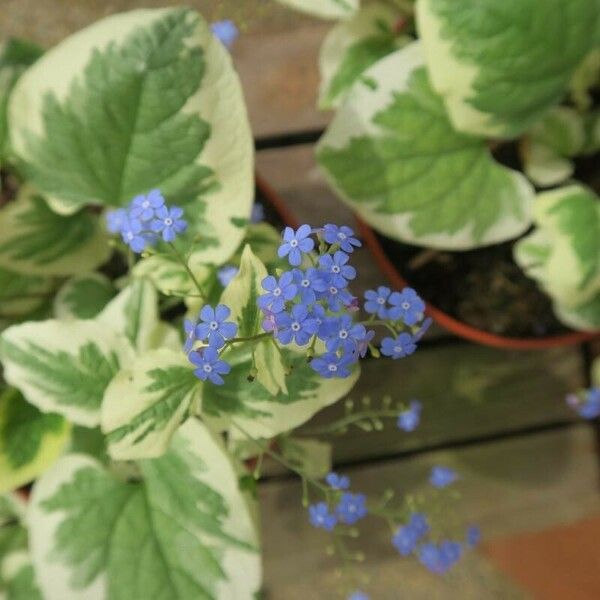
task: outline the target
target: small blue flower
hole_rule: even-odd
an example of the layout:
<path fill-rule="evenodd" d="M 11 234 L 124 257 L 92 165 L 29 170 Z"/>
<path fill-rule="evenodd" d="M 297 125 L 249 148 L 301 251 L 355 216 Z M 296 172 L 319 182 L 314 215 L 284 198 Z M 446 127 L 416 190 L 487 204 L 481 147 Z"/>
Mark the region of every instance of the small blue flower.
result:
<path fill-rule="evenodd" d="M 393 320 L 402 320 L 406 325 L 411 326 L 415 325 L 422 317 L 425 310 L 425 304 L 413 288 L 406 288 L 401 292 L 395 292 L 390 295 L 389 302 L 392 306 L 388 310 L 389 317 Z"/>
<path fill-rule="evenodd" d="M 413 334 L 413 338 L 415 342 L 420 341 L 429 329 L 433 323 L 433 319 L 427 317 L 423 322 L 417 331 Z"/>
<path fill-rule="evenodd" d="M 121 232 L 122 241 L 129 246 L 132 251 L 139 254 L 143 252 L 146 247 L 154 242 L 154 238 L 144 232 L 142 224 L 139 220 L 130 218 L 122 225 Z"/>
<path fill-rule="evenodd" d="M 413 529 L 407 525 L 399 528 L 392 538 L 392 544 L 402 556 L 409 556 L 415 549 L 418 541 L 418 537 L 414 529 Z"/>
<path fill-rule="evenodd" d="M 352 253 L 356 247 L 360 247 L 362 244 L 358 239 L 354 237 L 355 233 L 350 227 L 344 226 L 339 227 L 333 224 L 326 224 L 323 229 L 323 237 L 328 244 L 337 244 L 340 246 L 341 250 L 347 253 Z"/>
<path fill-rule="evenodd" d="M 391 293 L 390 289 L 381 285 L 376 291 L 374 290 L 367 290 L 364 295 L 365 298 L 364 309 L 367 313 L 376 315 L 381 319 L 388 319 L 388 314 L 387 301 Z"/>
<path fill-rule="evenodd" d="M 161 233 L 162 239 L 166 242 L 170 242 L 174 241 L 178 234 L 183 233 L 187 227 L 187 221 L 182 218 L 184 210 L 176 206 L 167 207 L 163 205 L 159 207 L 155 210 L 155 215 L 150 225 L 152 231 L 156 233 Z"/>
<path fill-rule="evenodd" d="M 107 228 L 109 232 L 115 234 L 120 233 L 123 227 L 127 221 L 127 211 L 122 208 L 111 210 L 106 213 L 106 218 Z"/>
<path fill-rule="evenodd" d="M 367 515 L 366 498 L 365 494 L 354 494 L 347 492 L 342 494 L 339 504 L 336 509 L 336 513 L 340 521 L 349 525 L 353 525 Z"/>
<path fill-rule="evenodd" d="M 356 278 L 356 271 L 353 267 L 346 264 L 349 260 L 349 255 L 341 251 L 338 251 L 332 256 L 328 254 L 322 255 L 319 259 L 319 264 L 321 271 L 329 276 L 329 284 L 339 288 L 346 288 L 349 280 Z"/>
<path fill-rule="evenodd" d="M 361 591 L 355 591 L 349 596 L 347 600 L 369 600 L 369 596 L 365 593 Z"/>
<path fill-rule="evenodd" d="M 352 358 L 347 356 L 339 357 L 334 352 L 328 352 L 319 357 L 314 358 L 310 364 L 313 369 L 325 378 L 331 378 L 336 377 L 345 378 L 349 376 L 351 372 L 351 367 L 354 362 Z"/>
<path fill-rule="evenodd" d="M 314 304 L 311 309 L 311 316 L 317 323 L 317 337 L 324 341 L 331 335 L 335 324 L 333 319 L 327 316 L 325 308 L 319 304 Z"/>
<path fill-rule="evenodd" d="M 359 341 L 356 350 L 358 354 L 361 358 L 365 357 L 369 347 L 375 335 L 375 331 L 371 330 L 367 330 L 364 338 Z"/>
<path fill-rule="evenodd" d="M 223 385 L 224 383 L 222 376 L 228 374 L 231 369 L 230 365 L 224 361 L 219 359 L 218 351 L 211 346 L 204 348 L 202 352 L 194 351 L 189 354 L 189 360 L 198 368 L 194 370 L 194 374 L 203 381 L 208 380 L 217 385 Z"/>
<path fill-rule="evenodd" d="M 392 357 L 394 359 L 402 358 L 410 355 L 414 353 L 416 349 L 416 345 L 413 338 L 409 333 L 404 332 L 399 334 L 397 338 L 386 337 L 382 340 L 381 347 L 381 353 L 386 356 Z"/>
<path fill-rule="evenodd" d="M 297 304 L 292 308 L 291 313 L 283 312 L 277 314 L 275 318 L 276 328 L 277 332 L 276 337 L 282 344 L 287 345 L 293 340 L 300 346 L 307 344 L 312 337 L 317 333 L 319 326 L 317 321 L 311 317 L 308 308 L 301 304 Z"/>
<path fill-rule="evenodd" d="M 449 569 L 460 560 L 462 553 L 462 547 L 460 543 L 448 540 L 445 540 L 440 543 L 439 548 L 440 563 L 444 571 Z"/>
<path fill-rule="evenodd" d="M 322 278 L 320 272 L 316 269 L 311 267 L 306 270 L 297 269 L 293 269 L 292 273 L 294 278 L 294 282 L 297 287 L 301 302 L 306 305 L 313 304 L 316 300 L 315 283 L 319 287 L 318 285 Z"/>
<path fill-rule="evenodd" d="M 439 488 L 443 488 L 448 486 L 455 482 L 457 478 L 457 475 L 455 471 L 447 467 L 441 466 L 434 466 L 432 469 L 429 480 L 430 484 L 435 487 Z"/>
<path fill-rule="evenodd" d="M 283 273 L 278 281 L 274 276 L 268 276 L 264 278 L 261 284 L 266 293 L 262 295 L 258 298 L 258 303 L 261 309 L 269 308 L 271 312 L 275 314 L 283 311 L 285 307 L 285 302 L 293 299 L 297 293 L 297 288 L 293 281 L 293 274 L 289 271 Z"/>
<path fill-rule="evenodd" d="M 327 303 L 329 308 L 334 311 L 338 311 L 344 306 L 349 307 L 353 302 L 354 298 L 350 292 L 345 288 L 339 288 L 332 283 L 328 282 L 326 278 L 322 278 L 315 282 L 315 289 L 318 293 L 319 299 L 324 299 Z"/>
<path fill-rule="evenodd" d="M 439 549 L 436 544 L 431 542 L 422 545 L 419 549 L 418 556 L 420 562 L 430 571 L 437 574 L 442 574 L 445 570 L 442 564 L 440 553 Z"/>
<path fill-rule="evenodd" d="M 230 20 L 221 20 L 211 24 L 211 29 L 213 33 L 227 48 L 231 47 L 239 35 L 239 31 L 235 24 Z"/>
<path fill-rule="evenodd" d="M 473 525 L 468 527 L 466 537 L 467 545 L 472 548 L 478 545 L 481 539 L 481 529 L 477 526 Z"/>
<path fill-rule="evenodd" d="M 366 338 L 366 330 L 364 326 L 360 324 L 355 324 L 349 315 L 342 315 L 341 317 L 333 318 L 330 322 L 330 327 L 331 331 L 330 336 L 326 341 L 326 347 L 329 352 L 334 352 L 339 349 L 342 349 L 351 352 L 356 352 L 360 342 Z"/>
<path fill-rule="evenodd" d="M 416 400 L 412 400 L 409 408 L 401 412 L 398 417 L 397 424 L 398 428 L 406 432 L 412 432 L 419 426 L 422 407 L 421 401 Z"/>
<path fill-rule="evenodd" d="M 184 328 L 185 338 L 184 350 L 187 354 L 191 351 L 196 340 L 196 329 L 197 323 L 189 319 L 184 319 Z"/>
<path fill-rule="evenodd" d="M 237 267 L 233 265 L 226 265 L 217 270 L 217 277 L 220 283 L 223 287 L 227 287 L 231 281 L 235 278 L 239 271 Z"/>
<path fill-rule="evenodd" d="M 309 519 L 312 526 L 316 528 L 321 528 L 327 531 L 332 531 L 337 523 L 337 519 L 335 515 L 330 512 L 327 503 L 323 502 L 319 502 L 308 507 L 309 515 Z"/>
<path fill-rule="evenodd" d="M 164 206 L 165 202 L 164 198 L 158 188 L 150 191 L 147 195 L 138 195 L 131 201 L 129 212 L 130 216 L 143 222 L 148 222 L 154 217 L 158 208 Z"/>
<path fill-rule="evenodd" d="M 583 400 L 576 394 L 569 394 L 566 399 L 567 404 L 576 411 L 579 416 L 588 420 L 592 420 L 600 416 L 600 387 L 594 387 L 584 392 Z"/>
<path fill-rule="evenodd" d="M 311 252 L 314 247 L 314 240 L 310 236 L 312 232 L 310 225 L 304 224 L 295 232 L 291 227 L 286 227 L 283 234 L 283 243 L 278 250 L 278 255 L 281 259 L 287 255 L 290 265 L 295 266 L 299 266 L 302 261 L 302 254 Z"/>
<path fill-rule="evenodd" d="M 349 489 L 350 484 L 350 480 L 348 476 L 343 476 L 338 474 L 334 472 L 329 472 L 325 479 L 326 483 L 333 489 L 340 490 L 345 490 Z"/>
<path fill-rule="evenodd" d="M 426 516 L 421 513 L 412 513 L 407 526 L 413 531 L 418 539 L 422 538 L 424 536 L 428 533 L 430 528 L 427 520 Z"/>
<path fill-rule="evenodd" d="M 234 338 L 238 330 L 238 324 L 225 320 L 231 315 L 231 310 L 223 304 L 218 304 L 215 309 L 209 305 L 205 305 L 200 312 L 200 317 L 201 321 L 196 327 L 196 337 L 202 341 L 208 341 L 210 346 L 219 349 L 225 345 L 225 341 Z"/>
<path fill-rule="evenodd" d="M 265 213 L 264 206 L 259 202 L 255 202 L 253 205 L 250 220 L 253 223 L 257 223 L 261 222 L 265 220 Z"/>

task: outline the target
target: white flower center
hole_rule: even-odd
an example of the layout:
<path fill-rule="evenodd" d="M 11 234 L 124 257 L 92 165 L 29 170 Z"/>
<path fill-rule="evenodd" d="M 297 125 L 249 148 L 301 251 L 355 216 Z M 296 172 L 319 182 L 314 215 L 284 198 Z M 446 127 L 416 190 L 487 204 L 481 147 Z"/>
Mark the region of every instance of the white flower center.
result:
<path fill-rule="evenodd" d="M 219 325 L 217 321 L 211 321 L 209 326 L 211 330 L 215 331 L 216 330 L 217 330 Z"/>
<path fill-rule="evenodd" d="M 377 303 L 381 305 L 383 305 L 385 303 L 385 299 L 382 297 L 378 297 L 377 299 Z"/>
<path fill-rule="evenodd" d="M 169 217 L 168 217 L 164 219 L 164 222 L 166 226 L 172 226 L 173 224 L 173 219 Z"/>
<path fill-rule="evenodd" d="M 399 345 L 394 347 L 394 351 L 397 353 L 402 353 L 403 351 L 403 350 L 402 346 Z"/>
<path fill-rule="evenodd" d="M 297 322 L 293 322 L 291 326 L 292 330 L 296 332 L 300 330 L 301 328 L 300 324 Z"/>
<path fill-rule="evenodd" d="M 278 297 L 280 296 L 282 292 L 281 288 L 277 287 L 278 288 L 275 288 L 273 292 L 273 296 Z"/>
<path fill-rule="evenodd" d="M 208 373 L 212 372 L 212 366 L 209 364 L 205 364 L 203 367 L 204 372 Z"/>
<path fill-rule="evenodd" d="M 337 366 L 334 364 L 329 364 L 328 366 L 328 370 L 331 372 L 336 372 L 337 370 Z"/>
<path fill-rule="evenodd" d="M 301 282 L 301 286 L 305 288 L 308 288 L 310 285 L 310 281 L 307 279 L 303 279 Z"/>
<path fill-rule="evenodd" d="M 336 274 L 340 273 L 341 270 L 339 266 L 335 265 L 331 268 L 332 272 Z"/>
<path fill-rule="evenodd" d="M 128 232 L 126 235 L 127 239 L 131 241 L 132 240 L 134 236 L 132 232 Z"/>
<path fill-rule="evenodd" d="M 298 245 L 298 241 L 294 239 L 289 242 L 289 243 L 292 248 L 296 248 Z"/>
<path fill-rule="evenodd" d="M 338 293 L 338 289 L 336 287 L 332 286 L 329 289 L 329 290 L 332 295 L 336 295 Z"/>
<path fill-rule="evenodd" d="M 142 203 L 142 207 L 145 209 L 149 208 L 150 206 L 150 204 L 148 200 L 146 200 Z"/>
<path fill-rule="evenodd" d="M 410 303 L 406 302 L 403 302 L 401 305 L 402 309 L 407 310 L 410 308 Z"/>
<path fill-rule="evenodd" d="M 343 233 L 342 232 L 338 233 L 338 238 L 343 241 L 344 240 L 345 240 L 347 236 Z"/>
<path fill-rule="evenodd" d="M 342 339 L 347 339 L 348 337 L 348 331 L 344 329 L 341 329 L 339 333 L 339 338 Z"/>

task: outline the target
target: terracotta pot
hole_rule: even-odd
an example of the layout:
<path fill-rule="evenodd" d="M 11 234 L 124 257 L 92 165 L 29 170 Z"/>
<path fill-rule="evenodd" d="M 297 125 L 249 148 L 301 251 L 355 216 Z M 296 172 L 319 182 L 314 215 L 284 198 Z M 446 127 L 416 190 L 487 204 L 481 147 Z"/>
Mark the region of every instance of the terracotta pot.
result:
<path fill-rule="evenodd" d="M 498 335 L 476 328 L 458 320 L 438 308 L 427 303 L 426 312 L 439 325 L 457 336 L 479 344 L 508 349 L 524 350 L 543 349 L 578 344 L 600 337 L 600 332 L 576 332 L 540 338 L 517 338 Z M 402 276 L 394 264 L 390 261 L 373 229 L 364 221 L 357 216 L 358 231 L 373 255 L 377 264 L 394 287 L 401 288 L 411 285 Z"/>

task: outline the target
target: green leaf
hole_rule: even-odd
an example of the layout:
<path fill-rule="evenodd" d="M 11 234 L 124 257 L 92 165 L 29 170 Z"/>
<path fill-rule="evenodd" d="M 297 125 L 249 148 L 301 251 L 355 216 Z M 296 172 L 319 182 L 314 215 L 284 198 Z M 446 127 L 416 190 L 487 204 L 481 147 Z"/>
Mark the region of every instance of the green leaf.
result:
<path fill-rule="evenodd" d="M 360 0 L 276 0 L 282 4 L 290 7 L 309 15 L 325 19 L 343 19 L 348 18 L 354 14 L 359 7 Z"/>
<path fill-rule="evenodd" d="M 197 13 L 185 7 L 136 11 L 112 15 L 73 35 L 48 52 L 18 81 L 10 100 L 11 141 L 26 176 L 48 197 L 52 207 L 61 212 L 71 212 L 88 203 L 122 207 L 137 195 L 159 187 L 169 203 L 183 205 L 189 224 L 188 240 L 197 236 L 208 263 L 229 257 L 241 241 L 243 231 L 231 224 L 231 218 L 248 218 L 253 197 L 253 144 L 239 81 L 233 69 L 229 54 Z"/>
<path fill-rule="evenodd" d="M 43 277 L 26 275 L 0 267 L 0 314 L 15 317 L 26 315 L 40 307 L 50 298 L 54 285 L 51 279 Z"/>
<path fill-rule="evenodd" d="M 183 352 L 161 349 L 149 352 L 141 356 L 126 370 L 120 372 L 113 380 L 106 391 L 102 407 L 102 429 L 107 438 L 109 455 L 116 460 L 131 460 L 143 458 L 153 458 L 164 454 L 175 431 L 188 417 L 190 407 L 198 395 L 200 384 Z"/>
<path fill-rule="evenodd" d="M 559 303 L 554 303 L 554 310 L 558 317 L 562 322 L 575 329 L 586 331 L 595 331 L 600 330 L 600 292 L 590 299 L 576 306 L 564 306 Z"/>
<path fill-rule="evenodd" d="M 251 353 L 247 348 L 240 348 L 228 353 L 226 359 L 232 366 L 231 372 L 226 376 L 224 385 L 220 386 L 205 384 L 202 391 L 202 414 L 215 420 L 215 424 L 227 429 L 231 420 L 243 427 L 252 437 L 268 439 L 280 433 L 294 429 L 304 423 L 320 410 L 334 403 L 349 392 L 358 379 L 359 369 L 358 364 L 351 376 L 345 379 L 324 379 L 313 370 L 307 362 L 305 354 L 294 353 L 288 350 L 284 351 L 285 361 L 292 366 L 291 374 L 286 377 L 287 391 L 272 394 L 257 380 L 251 383 L 246 380 L 252 364 Z M 231 435 L 239 437 L 239 433 L 234 426 L 230 428 Z"/>
<path fill-rule="evenodd" d="M 0 590 L 3 600 L 43 600 L 42 596 L 35 578 L 35 575 L 29 554 L 25 551 L 21 551 L 9 555 L 2 560 L 2 576 L 4 580 L 4 586 L 0 586 Z"/>
<path fill-rule="evenodd" d="M 70 425 L 59 415 L 42 413 L 35 407 L 27 402 L 16 389 L 7 389 L 0 397 L 0 492 L 13 490 L 31 481 L 50 466 L 58 458 L 69 439 Z"/>
<path fill-rule="evenodd" d="M 583 118 L 573 109 L 561 106 L 555 108 L 533 127 L 522 144 L 522 155 L 525 172 L 530 179 L 537 185 L 541 187 L 547 187 L 556 185 L 571 177 L 574 171 L 574 165 L 570 158 L 580 154 L 584 148 L 586 136 Z"/>
<path fill-rule="evenodd" d="M 590 328 L 598 319 L 593 317 L 598 307 L 597 297 L 600 293 L 600 201 L 593 191 L 580 185 L 571 185 L 540 194 L 536 201 L 534 219 L 538 229 L 515 245 L 515 259 L 529 276 L 537 280 L 540 285 L 552 298 L 557 306 L 557 313 L 568 323 L 576 327 Z"/>
<path fill-rule="evenodd" d="M 547 0 L 465 0 L 458 3 L 454 0 L 419 0 L 416 4 L 418 27 L 425 48 L 427 63 L 433 86 L 443 96 L 453 122 L 459 130 L 475 134 L 506 137 L 516 137 L 541 117 L 545 111 L 560 101 L 566 93 L 572 75 L 593 46 L 600 21 L 597 0 L 572 0 L 549 6 Z"/>
<path fill-rule="evenodd" d="M 456 132 L 449 121 L 441 98 L 430 88 L 419 43 L 414 43 L 381 60 L 364 74 L 376 85 L 356 84 L 317 147 L 317 158 L 331 184 L 343 199 L 377 230 L 395 239 L 415 244 L 448 249 L 466 249 L 499 242 L 517 236 L 529 226 L 533 189 L 522 175 L 496 163 L 483 140 Z"/>
<path fill-rule="evenodd" d="M 30 188 L 21 188 L 18 198 L 0 211 L 0 229 L 3 233 L 0 242 L 0 267 L 26 274 L 48 276 L 65 276 L 92 270 L 107 260 L 110 252 L 105 233 L 100 229 L 98 217 L 86 212 L 81 212 L 68 216 L 61 216 L 52 211 L 42 197 Z"/>
<path fill-rule="evenodd" d="M 288 263 L 280 258 L 277 253 L 278 249 L 281 244 L 281 233 L 271 225 L 265 222 L 248 224 L 244 240 L 239 253 L 231 259 L 231 262 L 239 262 L 244 248 L 248 245 L 257 258 L 268 267 L 285 267 Z"/>
<path fill-rule="evenodd" d="M 35 62 L 42 55 L 43 50 L 35 44 L 22 40 L 13 38 L 9 40 L 0 47 L 0 163 L 5 159 L 8 153 L 7 143 L 8 135 L 7 107 L 10 94 L 17 81 L 26 68 Z"/>
<path fill-rule="evenodd" d="M 280 441 L 282 453 L 286 459 L 302 471 L 306 476 L 318 479 L 325 477 L 331 471 L 332 465 L 332 448 L 331 444 L 314 439 L 288 437 L 284 437 Z"/>
<path fill-rule="evenodd" d="M 407 43 L 409 37 L 396 37 L 393 28 L 401 13 L 387 4 L 375 3 L 361 8 L 351 19 L 336 24 L 328 34 L 320 50 L 319 63 L 321 78 L 319 108 L 328 109 L 339 106 L 354 83 L 362 76 L 365 71 L 379 60 Z"/>
<path fill-rule="evenodd" d="M 44 412 L 51 412 L 59 414 L 76 424 L 92 427 L 98 425 L 100 420 L 100 405 L 106 388 L 121 367 L 129 365 L 135 353 L 127 339 L 99 323 L 87 320 L 77 321 L 50 321 L 32 322 L 13 326 L 4 331 L 0 337 L 0 356 L 4 369 L 4 377 L 6 381 L 21 391 L 28 401 Z"/>
<path fill-rule="evenodd" d="M 170 600 L 220 600 L 226 598 L 251 599 L 260 585 L 260 565 L 257 536 L 247 500 L 239 490 L 236 468 L 227 455 L 221 442 L 198 421 L 189 421 L 178 432 L 169 451 L 161 458 L 140 462 L 141 481 L 122 482 L 91 458 L 73 454 L 64 458 L 35 485 L 28 519 L 33 560 L 45 600 L 70 600 L 78 598 L 89 600 L 127 600 L 147 598 Z"/>
<path fill-rule="evenodd" d="M 90 319 L 96 317 L 114 296 L 116 291 L 112 282 L 104 275 L 97 273 L 87 273 L 70 279 L 58 291 L 54 301 L 54 314 L 59 319 Z"/>

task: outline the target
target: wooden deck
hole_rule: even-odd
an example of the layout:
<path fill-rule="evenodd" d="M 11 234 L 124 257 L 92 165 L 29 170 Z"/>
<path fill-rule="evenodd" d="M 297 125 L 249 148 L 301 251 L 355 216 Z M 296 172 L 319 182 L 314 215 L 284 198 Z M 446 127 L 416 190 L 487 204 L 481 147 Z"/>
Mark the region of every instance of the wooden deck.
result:
<path fill-rule="evenodd" d="M 507 556 L 525 540 L 531 545 L 543 533 L 537 554 L 550 550 L 555 530 L 563 550 L 578 547 L 578 535 L 565 536 L 564 527 L 600 516 L 597 437 L 592 426 L 577 421 L 564 405 L 564 394 L 587 383 L 590 352 L 578 347 L 535 352 L 509 352 L 471 345 L 434 328 L 417 355 L 402 362 L 366 361 L 363 377 L 351 397 L 392 395 L 397 399 L 420 398 L 425 406 L 422 428 L 408 436 L 391 427 L 377 434 L 352 433 L 335 440 L 335 465 L 353 477 L 353 487 L 375 492 L 390 487 L 401 492 L 420 488 L 431 465 L 442 461 L 461 472 L 464 518 L 482 525 L 485 545 L 445 578 L 433 577 L 412 561 L 400 560 L 389 544 L 389 531 L 373 527 L 363 538 L 368 557 L 362 569 L 370 578 L 369 590 L 374 600 L 419 599 L 499 599 L 526 598 L 591 600 L 600 597 L 600 568 L 589 567 L 586 581 L 576 579 L 580 570 L 554 564 L 548 575 L 557 585 L 536 587 Z M 257 167 L 301 219 L 314 223 L 331 221 L 352 224 L 353 218 L 327 188 L 314 163 L 312 143 L 331 116 L 316 111 L 318 49 L 330 25 L 293 14 L 264 0 L 187 0 L 212 18 L 234 17 L 243 11 L 244 32 L 232 52 L 241 77 L 258 146 Z M 265 560 L 266 597 L 270 600 L 340 599 L 338 565 L 324 555 L 328 537 L 308 526 L 298 481 L 269 464 L 260 490 Z M 126 9 L 180 4 L 172 0 L 3 0 L 0 9 L 0 39 L 10 35 L 24 35 L 48 45 L 104 15 Z M 360 250 L 356 260 L 363 289 L 384 281 L 366 250 Z M 331 421 L 341 410 L 339 406 L 327 409 L 306 426 L 312 428 Z M 596 540 L 595 555 L 600 554 L 600 543 Z M 584 563 L 593 550 L 578 559 Z"/>

